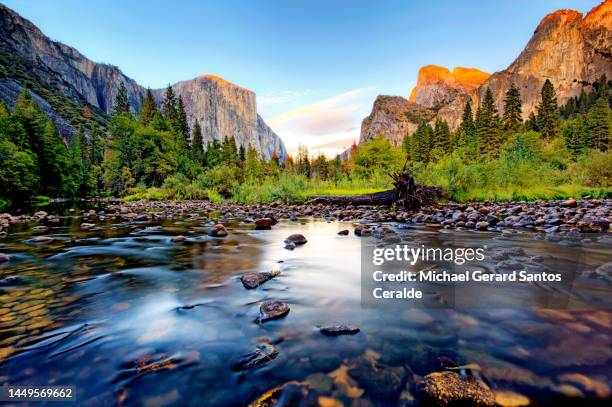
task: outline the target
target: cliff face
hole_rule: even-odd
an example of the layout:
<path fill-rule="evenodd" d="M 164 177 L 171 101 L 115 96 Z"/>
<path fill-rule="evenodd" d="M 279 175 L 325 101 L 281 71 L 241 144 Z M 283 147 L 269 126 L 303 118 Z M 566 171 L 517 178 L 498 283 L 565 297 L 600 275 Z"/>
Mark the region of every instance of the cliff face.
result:
<path fill-rule="evenodd" d="M 426 66 L 420 70 L 417 85 L 411 93 L 410 100 L 427 108 L 434 108 L 437 114 L 427 120 L 443 119 L 447 121 L 452 129 L 456 129 L 460 123 L 464 105 L 468 98 L 472 100 L 474 111 L 488 86 L 492 90 L 498 109 L 502 111 L 504 95 L 513 82 L 521 92 L 523 119 L 527 118 L 531 112 L 535 112 L 540 100 L 541 88 L 547 78 L 555 85 L 559 106 L 565 104 L 570 97 L 579 95 L 583 88 L 589 89 L 590 85 L 603 75 L 612 78 L 612 0 L 606 0 L 592 10 L 583 18 L 582 14 L 573 10 L 559 10 L 544 17 L 524 49 L 516 59 L 507 69 L 495 73 L 488 77 L 486 73 L 474 69 L 455 68 L 452 73 L 446 67 Z M 386 134 L 392 140 L 403 138 L 404 134 L 397 134 L 393 132 L 404 130 L 399 123 L 388 122 L 384 129 L 378 127 L 376 131 Z M 370 121 L 365 118 L 362 127 L 362 135 L 372 133 Z M 378 116 L 378 107 L 375 102 L 370 118 Z"/>
<path fill-rule="evenodd" d="M 72 47 L 50 40 L 33 24 L 0 3 L 0 99 L 11 105 L 15 102 L 16 88 L 33 81 L 40 85 L 52 99 L 66 99 L 78 110 L 87 104 L 102 116 L 110 114 L 121 82 L 125 84 L 132 109 L 138 111 L 146 89 L 124 74 L 115 66 L 93 62 Z M 255 94 L 215 76 L 205 76 L 172 85 L 183 98 L 190 125 L 198 118 L 202 126 L 204 142 L 234 136 L 240 145 L 252 146 L 268 158 L 275 150 L 282 160 L 287 155 L 281 139 L 269 128 L 257 114 Z M 58 106 L 51 106 L 51 100 L 46 100 L 45 111 L 59 126 L 64 136 L 69 137 L 74 131 L 74 127 L 59 119 Z M 153 91 L 159 103 L 163 94 L 162 89 Z M 38 94 L 39 100 L 44 100 L 45 95 Z"/>
<path fill-rule="evenodd" d="M 215 139 L 219 140 L 233 136 L 238 144 L 247 148 L 251 146 L 269 158 L 274 151 L 280 158 L 285 158 L 287 153 L 281 140 L 265 123 L 261 117 L 257 114 L 255 93 L 247 89 L 240 87 L 214 75 L 203 75 L 188 81 L 184 81 L 173 85 L 174 91 L 183 98 L 190 126 L 192 126 L 197 118 L 201 126 L 205 145 Z M 155 90 L 156 99 L 161 100 L 165 89 Z"/>
<path fill-rule="evenodd" d="M 457 67 L 451 72 L 447 68 L 433 65 L 429 65 L 419 69 L 417 84 L 412 91 L 409 100 L 425 107 L 431 108 L 443 105 L 450 102 L 460 95 L 477 89 L 489 76 L 489 74 L 474 68 Z"/>

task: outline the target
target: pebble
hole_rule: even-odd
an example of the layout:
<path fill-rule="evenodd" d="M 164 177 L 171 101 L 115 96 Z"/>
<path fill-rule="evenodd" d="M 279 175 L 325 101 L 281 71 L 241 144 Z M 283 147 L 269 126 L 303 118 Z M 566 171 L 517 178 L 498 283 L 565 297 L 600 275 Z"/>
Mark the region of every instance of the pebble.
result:
<path fill-rule="evenodd" d="M 356 334 L 361 331 L 357 326 L 337 325 L 331 325 L 329 326 L 325 326 L 320 328 L 320 332 L 325 335 L 330 336 L 335 336 L 349 334 L 347 335 L 352 335 Z"/>
<path fill-rule="evenodd" d="M 283 318 L 288 314 L 290 310 L 289 306 L 285 303 L 281 301 L 277 300 L 269 300 L 264 302 L 260 306 L 260 316 L 259 321 L 264 322 L 275 319 Z"/>
<path fill-rule="evenodd" d="M 259 286 L 269 280 L 279 275 L 281 270 L 272 270 L 274 271 L 256 272 L 249 272 L 241 276 L 240 279 L 244 287 L 248 289 L 253 289 Z"/>
<path fill-rule="evenodd" d="M 296 245 L 302 245 L 306 243 L 307 243 L 307 239 L 301 234 L 293 234 L 286 238 L 286 240 L 287 240 L 294 243 Z"/>
<path fill-rule="evenodd" d="M 228 233 L 224 225 L 220 224 L 215 224 L 209 232 L 208 235 L 212 237 L 224 237 L 228 235 Z"/>

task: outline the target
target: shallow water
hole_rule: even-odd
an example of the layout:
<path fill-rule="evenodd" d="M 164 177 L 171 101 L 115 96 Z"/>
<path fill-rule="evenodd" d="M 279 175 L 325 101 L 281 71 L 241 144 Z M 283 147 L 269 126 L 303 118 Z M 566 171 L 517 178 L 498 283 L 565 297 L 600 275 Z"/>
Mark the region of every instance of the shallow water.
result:
<path fill-rule="evenodd" d="M 18 225 L 0 243 L 0 252 L 10 254 L 11 262 L 0 265 L 0 278 L 19 277 L 0 289 L 0 385 L 75 385 L 79 405 L 246 405 L 271 388 L 293 380 L 316 380 L 320 393 L 337 399 L 348 405 L 356 398 L 367 398 L 376 405 L 397 405 L 401 388 L 384 394 L 371 390 L 366 378 L 343 379 L 343 367 L 358 359 L 376 360 L 381 369 L 403 366 L 420 376 L 457 365 L 478 364 L 481 368 L 472 370 L 495 390 L 511 390 L 528 396 L 535 405 L 554 405 L 579 401 L 581 406 L 602 396 L 612 381 L 611 358 L 612 313 L 604 310 L 610 297 L 609 282 L 581 277 L 582 271 L 591 270 L 610 259 L 610 241 L 604 238 L 583 244 L 578 252 L 565 242 L 551 242 L 534 233 L 471 233 L 461 237 L 461 241 L 488 245 L 496 250 L 513 247 L 523 247 L 526 256 L 549 255 L 532 261 L 545 264 L 575 276 L 572 305 L 579 305 L 584 298 L 597 299 L 601 309 L 573 311 L 545 310 L 529 306 L 530 299 L 508 293 L 496 308 L 438 309 L 395 308 L 391 310 L 361 308 L 361 239 L 355 235 L 338 236 L 338 230 L 353 228 L 348 223 L 301 220 L 297 222 L 282 221 L 271 230 L 258 231 L 236 220 L 226 220 L 230 236 L 220 239 L 206 236 L 210 221 L 199 217 L 161 222 L 99 222 L 93 230 L 81 231 L 78 210 L 42 232 L 56 240 L 45 245 L 29 243 L 34 225 Z M 445 240 L 459 240 L 457 232 L 389 225 L 406 241 L 443 244 Z M 255 369 L 237 372 L 230 367 L 245 354 L 266 342 L 274 343 L 279 353 L 276 358 Z M 287 318 L 256 324 L 260 301 L 280 299 L 292 307 Z M 252 290 L 245 290 L 238 277 L 246 271 L 263 271 L 281 268 L 281 275 Z M 326 337 L 317 327 L 333 323 L 357 325 L 362 331 L 354 336 Z M 292 251 L 283 249 L 283 240 L 291 233 L 304 233 L 309 243 Z M 182 234 L 189 238 L 183 243 L 172 242 L 171 237 Z M 571 379 L 578 372 L 591 382 Z"/>

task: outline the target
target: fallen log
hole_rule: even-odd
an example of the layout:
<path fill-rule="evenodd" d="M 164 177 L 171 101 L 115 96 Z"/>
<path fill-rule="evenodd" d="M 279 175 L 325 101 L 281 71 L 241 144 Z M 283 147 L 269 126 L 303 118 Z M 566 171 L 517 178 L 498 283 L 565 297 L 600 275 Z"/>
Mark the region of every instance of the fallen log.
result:
<path fill-rule="evenodd" d="M 434 203 L 437 198 L 443 196 L 444 192 L 443 188 L 439 187 L 428 186 L 416 183 L 408 171 L 404 171 L 390 175 L 394 182 L 394 188 L 389 190 L 369 194 L 351 195 L 319 195 L 312 198 L 308 203 L 321 203 L 359 206 L 360 205 L 369 205 L 384 206 L 401 205 L 408 209 L 414 210 L 426 205 Z"/>

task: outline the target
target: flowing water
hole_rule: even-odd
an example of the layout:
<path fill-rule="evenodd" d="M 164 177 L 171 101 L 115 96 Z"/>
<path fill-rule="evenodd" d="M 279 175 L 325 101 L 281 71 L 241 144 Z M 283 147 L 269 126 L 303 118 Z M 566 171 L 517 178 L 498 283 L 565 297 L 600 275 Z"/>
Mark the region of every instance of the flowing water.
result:
<path fill-rule="evenodd" d="M 42 233 L 55 239 L 48 244 L 33 244 L 32 224 L 16 225 L 0 243 L 0 252 L 11 255 L 11 261 L 0 265 L 0 279 L 4 279 L 0 291 L 0 385 L 76 385 L 78 405 L 247 405 L 267 390 L 289 381 L 310 378 L 320 392 L 349 405 L 354 399 L 366 398 L 376 405 L 396 405 L 402 388 L 377 391 L 377 372 L 358 379 L 346 377 L 346 366 L 356 359 L 376 360 L 379 373 L 400 366 L 420 375 L 467 363 L 494 390 L 511 390 L 531 397 L 533 404 L 558 405 L 576 395 L 582 405 L 604 396 L 611 382 L 611 347 L 612 313 L 603 309 L 575 311 L 547 310 L 524 306 L 522 298 L 507 294 L 503 307 L 459 309 L 398 308 L 391 310 L 361 307 L 361 238 L 337 235 L 338 230 L 353 228 L 348 223 L 305 220 L 280 222 L 271 230 L 259 231 L 236 220 L 227 220 L 229 235 L 223 239 L 206 236 L 210 221 L 197 217 L 159 222 L 124 222 L 108 219 L 90 230 L 81 230 L 77 209 Z M 585 244 L 577 258 L 571 247 L 528 232 L 512 234 L 470 233 L 468 239 L 498 248 L 523 247 L 526 257 L 548 255 L 534 261 L 555 260 L 554 267 L 576 276 L 610 260 L 610 242 L 605 239 Z M 236 371 L 231 367 L 244 355 L 266 342 L 275 345 L 279 356 L 252 370 Z M 454 237 L 453 232 L 391 225 L 405 241 L 430 241 Z M 268 298 L 286 302 L 292 308 L 286 318 L 258 324 L 259 304 Z M 610 298 L 609 282 L 579 277 L 573 287 L 578 296 Z M 264 271 L 281 269 L 281 275 L 252 290 L 245 289 L 238 278 L 246 271 Z M 319 332 L 320 326 L 333 323 L 357 325 L 362 332 L 350 336 L 326 337 Z M 283 249 L 283 240 L 291 233 L 303 233 L 309 242 L 291 251 Z M 187 235 L 185 242 L 172 242 L 175 235 Z"/>

